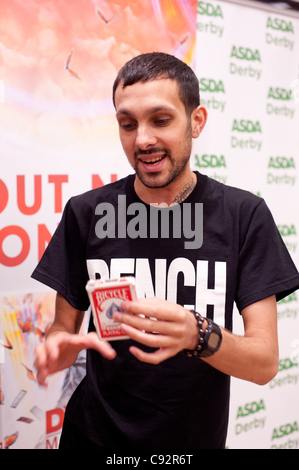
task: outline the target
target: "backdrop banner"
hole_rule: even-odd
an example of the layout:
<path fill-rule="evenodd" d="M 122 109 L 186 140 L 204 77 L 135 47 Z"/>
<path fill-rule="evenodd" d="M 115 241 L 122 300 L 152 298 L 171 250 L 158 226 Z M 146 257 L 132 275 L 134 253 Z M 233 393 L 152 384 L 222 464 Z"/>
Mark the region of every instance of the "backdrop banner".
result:
<path fill-rule="evenodd" d="M 159 51 L 170 53 L 185 61 L 195 70 L 200 80 L 201 98 L 209 113 L 208 125 L 192 149 L 192 168 L 227 184 L 244 188 L 262 196 L 268 204 L 295 263 L 299 266 L 298 239 L 299 222 L 298 207 L 299 185 L 297 181 L 299 160 L 298 136 L 299 112 L 299 17 L 269 8 L 258 8 L 256 3 L 184 0 L 112 0 L 37 1 L 1 0 L 0 37 L 0 336 L 0 448 L 23 449 L 54 449 L 58 448 L 65 407 L 73 391 L 85 375 L 85 353 L 80 354 L 74 366 L 49 378 L 47 390 L 37 384 L 34 366 L 34 348 L 43 342 L 54 317 L 55 293 L 30 277 L 59 223 L 64 206 L 70 197 L 119 179 L 132 172 L 120 144 L 111 94 L 112 85 L 118 71 L 127 60 L 141 53 Z M 228 448 L 299 448 L 298 410 L 299 374 L 297 358 L 299 354 L 299 295 L 295 293 L 279 303 L 278 312 L 280 351 L 280 369 L 278 374 L 265 388 L 232 379 L 231 414 L 227 444 Z M 234 330 L 238 334 L 243 334 L 241 317 L 236 309 Z M 82 330 L 86 332 L 89 316 L 87 312 Z"/>
<path fill-rule="evenodd" d="M 35 347 L 43 341 L 46 332 L 54 317 L 54 293 L 30 277 L 59 223 L 64 206 L 70 197 L 119 179 L 133 172 L 121 148 L 112 100 L 112 85 L 118 71 L 128 60 L 141 53 L 157 50 L 175 55 L 193 67 L 196 36 L 196 16 L 197 2 L 193 0 L 133 0 L 113 0 L 35 1 L 1 0 L 0 35 L 0 149 L 1 161 L 0 186 L 0 269 L 1 274 L 0 299 L 0 447 L 16 449 L 27 448 L 57 448 L 64 415 L 64 409 L 71 392 L 84 376 L 85 358 L 83 354 L 70 370 L 51 377 L 47 391 L 38 386 L 33 365 Z"/>
<path fill-rule="evenodd" d="M 201 103 L 207 108 L 209 115 L 207 126 L 194 145 L 193 165 L 195 169 L 223 183 L 248 190 L 264 198 L 273 215 L 279 230 L 296 265 L 299 266 L 298 232 L 299 228 L 299 183 L 298 179 L 299 151 L 298 131 L 299 125 L 299 14 L 295 15 L 253 2 L 212 1 L 206 2 L 198 1 L 196 69 L 200 81 Z M 299 411 L 298 407 L 299 385 L 299 296 L 297 292 L 278 303 L 280 362 L 278 375 L 267 385 L 262 387 L 232 378 L 229 433 L 227 443 L 227 448 L 299 448 Z M 237 309 L 234 316 L 234 333 L 243 335 L 243 323 Z"/>

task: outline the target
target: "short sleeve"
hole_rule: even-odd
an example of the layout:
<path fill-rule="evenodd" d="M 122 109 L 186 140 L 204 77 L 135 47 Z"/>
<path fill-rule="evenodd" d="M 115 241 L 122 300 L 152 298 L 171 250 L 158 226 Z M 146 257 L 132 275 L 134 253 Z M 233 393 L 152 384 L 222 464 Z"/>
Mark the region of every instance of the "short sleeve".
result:
<path fill-rule="evenodd" d="M 50 287 L 58 292 L 75 308 L 83 311 L 87 310 L 89 306 L 89 302 L 85 287 L 88 277 L 85 258 L 86 246 L 86 234 L 83 230 L 86 225 L 74 210 L 71 198 L 65 207 L 61 221 L 42 257 L 36 268 L 32 274 L 32 277 Z"/>
<path fill-rule="evenodd" d="M 275 223 L 273 217 L 264 200 L 262 200 L 252 213 L 249 223 L 246 228 L 242 227 L 243 233 L 242 241 L 239 252 L 239 257 L 237 281 L 236 303 L 240 313 L 246 306 L 276 294 L 277 302 L 299 288 L 299 273 L 283 241 Z"/>

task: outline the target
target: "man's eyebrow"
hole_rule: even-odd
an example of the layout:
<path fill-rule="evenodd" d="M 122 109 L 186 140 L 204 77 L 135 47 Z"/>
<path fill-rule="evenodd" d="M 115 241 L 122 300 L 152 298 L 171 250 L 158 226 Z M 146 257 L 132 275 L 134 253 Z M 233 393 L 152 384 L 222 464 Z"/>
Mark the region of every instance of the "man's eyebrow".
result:
<path fill-rule="evenodd" d="M 162 105 L 160 106 L 156 106 L 148 109 L 145 114 L 148 115 L 154 114 L 158 112 L 165 111 L 169 112 L 169 111 L 173 112 L 175 110 L 171 107 L 166 105 Z M 123 115 L 133 116 L 135 114 L 126 109 L 119 109 L 116 114 L 116 116 Z"/>

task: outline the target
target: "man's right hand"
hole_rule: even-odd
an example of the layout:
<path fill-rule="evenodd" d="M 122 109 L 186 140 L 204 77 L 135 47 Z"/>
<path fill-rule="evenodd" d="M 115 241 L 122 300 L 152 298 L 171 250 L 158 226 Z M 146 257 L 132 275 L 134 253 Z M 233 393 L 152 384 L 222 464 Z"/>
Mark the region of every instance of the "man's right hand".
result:
<path fill-rule="evenodd" d="M 92 332 L 85 335 L 78 334 L 84 317 L 85 312 L 76 309 L 67 302 L 61 294 L 57 293 L 56 302 L 55 320 L 47 334 L 46 341 L 35 349 L 36 357 L 34 364 L 37 371 L 37 380 L 40 385 L 46 386 L 46 380 L 47 376 L 70 367 L 75 361 L 80 351 L 84 349 L 93 349 L 97 351 L 106 358 L 112 360 L 116 356 L 116 352 L 108 342 L 104 341 L 100 341 L 96 333 Z"/>
<path fill-rule="evenodd" d="M 37 379 L 39 384 L 43 386 L 47 386 L 46 381 L 47 376 L 70 367 L 73 365 L 80 351 L 84 349 L 93 349 L 97 351 L 106 358 L 112 360 L 116 356 L 116 352 L 108 342 L 100 341 L 96 333 L 94 332 L 82 336 L 65 332 L 57 332 L 48 336 L 45 342 L 37 347 L 35 351 L 36 357 L 34 364 L 37 371 Z"/>

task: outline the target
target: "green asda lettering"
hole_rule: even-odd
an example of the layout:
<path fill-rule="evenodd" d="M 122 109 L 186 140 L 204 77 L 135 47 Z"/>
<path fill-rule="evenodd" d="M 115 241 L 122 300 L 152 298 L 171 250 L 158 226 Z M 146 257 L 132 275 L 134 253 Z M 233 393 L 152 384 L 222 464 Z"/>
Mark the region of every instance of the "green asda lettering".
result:
<path fill-rule="evenodd" d="M 298 316 L 298 308 L 293 304 L 298 302 L 297 297 L 295 292 L 294 292 L 278 302 L 278 320 L 287 319 L 291 319 L 296 320 Z M 296 230 L 294 226 L 290 227 L 286 230 L 285 226 L 278 226 L 278 230 L 279 230 L 282 236 L 295 235 Z M 297 250 L 297 243 L 292 244 L 288 241 L 284 241 L 289 251 L 293 253 Z M 295 382 L 295 376 L 293 376 L 293 382 Z M 282 366 L 285 367 L 285 361 Z"/>
<path fill-rule="evenodd" d="M 222 80 L 217 81 L 212 79 L 205 78 L 201 78 L 200 81 L 200 91 L 211 92 L 220 92 L 225 93 L 224 85 Z"/>
<path fill-rule="evenodd" d="M 291 225 L 277 225 L 277 227 L 282 237 L 292 237 L 297 236 L 296 229 L 295 225 L 293 224 Z M 286 246 L 289 252 L 293 254 L 296 252 L 297 248 L 297 240 L 293 238 L 290 239 L 288 238 L 284 240 Z M 297 312 L 296 315 L 297 317 Z"/>
<path fill-rule="evenodd" d="M 262 131 L 261 126 L 259 121 L 254 122 L 249 120 L 245 120 L 241 119 L 241 120 L 234 119 L 233 124 L 232 131 L 243 132 L 253 133 L 257 132 L 262 133 Z"/>
<path fill-rule="evenodd" d="M 237 419 L 241 417 L 246 417 L 252 414 L 254 414 L 262 410 L 266 410 L 264 400 L 260 400 L 260 402 L 254 402 L 245 404 L 243 407 L 241 405 L 238 409 L 237 414 Z"/>
<path fill-rule="evenodd" d="M 269 90 L 268 95 L 268 99 L 273 98 L 271 99 L 280 100 L 284 100 L 284 101 L 288 100 L 292 100 L 292 90 L 287 90 L 283 88 L 278 88 L 270 87 Z"/>
<path fill-rule="evenodd" d="M 291 369 L 295 367 L 298 367 L 298 363 L 294 362 L 289 358 L 285 358 L 287 359 L 280 359 L 279 362 L 279 367 L 278 372 L 286 371 L 287 370 Z"/>
<path fill-rule="evenodd" d="M 280 304 L 284 304 L 292 302 L 296 302 L 298 301 L 297 297 L 296 292 L 294 292 L 278 302 L 279 306 Z"/>
<path fill-rule="evenodd" d="M 262 69 L 258 69 L 251 66 L 252 65 L 247 63 L 245 67 L 237 65 L 235 62 L 229 62 L 229 74 L 236 75 L 242 77 L 246 77 L 258 80 L 261 79 Z M 231 58 L 234 58 L 249 61 L 257 61 L 261 62 L 261 58 L 260 55 L 259 50 L 253 50 L 249 48 L 232 46 L 231 54 Z"/>
<path fill-rule="evenodd" d="M 275 439 L 279 439 L 289 435 L 297 431 L 298 432 L 299 431 L 297 421 L 293 421 L 295 422 L 292 424 L 288 423 L 288 424 L 281 425 L 280 427 L 274 429 L 272 433 L 272 441 Z"/>
<path fill-rule="evenodd" d="M 276 171 L 267 173 L 267 183 L 270 185 L 274 184 L 281 185 L 287 185 L 293 187 L 296 182 L 296 175 L 290 173 L 286 170 L 292 170 L 296 169 L 295 162 L 293 157 L 288 158 L 286 157 L 270 157 L 268 165 L 268 169 L 273 169 Z M 285 170 L 284 174 L 277 175 L 276 170 Z"/>
<path fill-rule="evenodd" d="M 213 5 L 209 3 L 201 1 L 199 1 L 198 4 L 198 8 L 197 10 L 198 14 L 203 15 L 218 17 L 224 18 L 223 17 L 223 15 L 222 10 L 220 5 Z"/>
<path fill-rule="evenodd" d="M 254 122 L 249 120 L 240 120 L 234 119 L 232 129 L 233 132 L 246 133 L 252 134 L 255 133 L 262 133 L 261 125 L 259 121 Z M 250 137 L 243 139 L 239 139 L 241 138 L 235 136 L 231 136 L 231 148 L 237 148 L 251 150 L 260 151 L 262 146 L 263 141 Z"/>
<path fill-rule="evenodd" d="M 295 114 L 295 107 L 292 108 L 285 105 L 281 106 L 276 106 L 271 103 L 266 103 L 266 110 L 267 114 L 273 114 L 279 116 L 293 118 Z M 286 101 L 293 101 L 292 96 L 292 90 L 287 90 L 283 88 L 275 87 L 277 88 L 271 87 L 269 89 L 267 98 L 270 99 Z"/>
<path fill-rule="evenodd" d="M 224 156 L 222 155 L 218 157 L 214 155 L 209 155 L 205 154 L 200 157 L 197 155 L 195 155 L 196 163 L 195 165 L 201 168 L 212 168 L 225 167 L 226 169 L 226 164 Z"/>
<path fill-rule="evenodd" d="M 293 118 L 295 114 L 295 107 L 289 107 L 284 104 L 283 106 L 277 106 L 271 103 L 266 103 L 266 110 L 267 114 L 273 114 L 279 116 Z M 267 98 L 270 99 L 286 101 L 293 101 L 292 94 L 292 90 L 287 90 L 283 88 L 275 87 L 277 88 L 271 87 L 269 89 Z"/>
<path fill-rule="evenodd" d="M 295 169 L 295 162 L 293 157 L 288 158 L 286 157 L 270 157 L 268 168 L 283 169 L 287 169 L 291 168 Z"/>
<path fill-rule="evenodd" d="M 298 370 L 290 370 L 294 368 L 298 368 L 298 363 L 293 360 L 289 358 L 279 359 L 279 367 L 277 376 L 273 379 L 271 381 L 269 385 L 270 389 L 272 390 L 277 387 L 283 387 L 292 385 L 297 386 L 299 378 Z M 281 376 L 280 372 L 287 372 Z M 293 314 L 297 316 L 297 312 Z"/>
<path fill-rule="evenodd" d="M 212 109 L 221 113 L 225 111 L 226 101 L 221 100 L 221 96 L 215 95 L 217 93 L 221 93 L 225 94 L 225 90 L 223 81 L 221 80 L 218 81 L 210 78 L 200 78 L 200 92 L 213 93 L 214 96 L 204 95 L 204 99 L 201 98 L 201 104 L 208 109 Z"/>
<path fill-rule="evenodd" d="M 220 24 L 224 24 L 222 23 L 223 15 L 222 10 L 220 5 L 214 5 L 207 2 L 199 1 L 197 10 L 198 14 L 203 17 L 203 22 L 199 21 L 197 23 L 197 31 L 204 33 L 208 33 L 220 38 L 223 37 L 225 27 Z M 207 22 L 204 22 L 204 16 L 208 16 L 211 20 Z M 213 19 L 218 19 L 218 21 L 214 22 Z"/>
<path fill-rule="evenodd" d="M 267 28 L 270 28 L 274 30 L 286 32 L 290 32 L 294 34 L 294 32 L 293 25 L 291 21 L 288 22 L 284 20 L 278 18 L 274 18 L 268 17 L 267 22 Z"/>
<path fill-rule="evenodd" d="M 294 47 L 294 43 L 287 34 L 290 33 L 294 34 L 293 25 L 291 21 L 286 21 L 278 18 L 274 18 L 268 17 L 267 22 L 266 28 L 268 32 L 266 32 L 266 44 L 282 47 L 290 51 L 292 51 Z M 269 30 L 270 29 L 275 30 L 278 34 L 277 36 L 273 35 Z M 286 34 L 282 37 L 281 32 Z"/>
<path fill-rule="evenodd" d="M 232 46 L 231 55 L 231 57 L 234 57 L 238 59 L 252 61 L 257 61 L 261 62 L 261 58 L 260 55 L 259 50 L 253 50 L 249 48 Z"/>
<path fill-rule="evenodd" d="M 281 235 L 282 236 L 284 237 L 294 235 L 296 236 L 297 235 L 295 225 L 277 225 L 277 227 Z"/>

